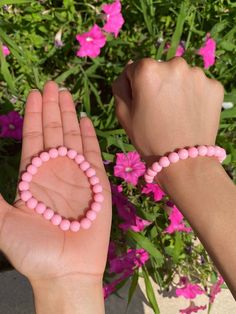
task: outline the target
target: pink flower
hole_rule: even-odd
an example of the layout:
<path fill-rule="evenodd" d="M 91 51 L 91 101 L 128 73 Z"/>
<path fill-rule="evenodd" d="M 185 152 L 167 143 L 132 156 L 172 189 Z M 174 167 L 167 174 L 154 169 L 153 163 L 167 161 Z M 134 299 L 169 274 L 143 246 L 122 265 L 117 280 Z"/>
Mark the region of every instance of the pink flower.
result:
<path fill-rule="evenodd" d="M 184 47 L 180 44 L 179 44 L 176 51 L 175 56 L 181 57 L 185 52 L 185 51 Z"/>
<path fill-rule="evenodd" d="M 109 261 L 110 269 L 108 270 L 112 273 L 123 273 L 124 271 L 128 271 L 132 272 L 136 269 L 143 266 L 147 261 L 149 258 L 149 254 L 143 249 L 128 249 L 126 253 L 120 256 L 118 256 L 114 258 Z"/>
<path fill-rule="evenodd" d="M 186 298 L 187 299 L 192 299 L 196 298 L 196 296 L 204 293 L 204 291 L 199 285 L 195 284 L 194 284 L 187 282 L 184 287 L 176 289 L 176 296 L 182 296 Z"/>
<path fill-rule="evenodd" d="M 112 194 L 112 199 L 113 205 L 115 205 L 117 209 L 118 213 L 118 214 L 124 221 L 123 223 L 119 224 L 119 227 L 125 231 L 130 229 L 136 232 L 140 232 L 140 231 L 144 230 L 145 227 L 151 224 L 151 222 L 143 219 L 136 215 L 136 209 L 132 203 L 121 193 L 119 191 L 117 186 L 113 185 L 111 186 Z"/>
<path fill-rule="evenodd" d="M 106 23 L 103 28 L 106 32 L 110 33 L 114 33 L 115 37 L 117 37 L 120 30 L 123 24 L 124 24 L 124 20 L 121 11 L 121 4 L 119 0 L 116 0 L 116 1 L 110 4 L 105 4 L 102 6 L 102 10 L 106 13 Z"/>
<path fill-rule="evenodd" d="M 181 57 L 185 52 L 184 43 L 185 42 L 181 42 L 178 46 L 176 50 L 175 56 Z M 170 43 L 167 43 L 165 49 L 166 50 L 167 50 L 171 47 Z"/>
<path fill-rule="evenodd" d="M 185 226 L 184 222 L 183 221 L 183 216 L 176 206 L 174 205 L 172 208 L 172 210 L 169 216 L 170 224 L 165 230 L 164 232 L 171 234 L 175 232 L 176 231 L 190 232 L 193 230 L 190 228 Z"/>
<path fill-rule="evenodd" d="M 112 293 L 116 290 L 116 286 L 121 282 L 133 274 L 133 273 L 137 268 L 141 267 L 147 262 L 149 258 L 149 254 L 143 249 L 128 249 L 127 252 L 122 255 L 118 256 L 114 256 L 113 252 L 112 252 L 112 256 L 108 257 L 109 265 L 109 269 L 110 273 L 122 274 L 114 281 L 108 284 L 107 284 L 103 287 L 104 297 L 105 298 L 106 298 Z M 113 251 L 115 249 L 114 244 L 113 242 L 109 248 Z"/>
<path fill-rule="evenodd" d="M 15 111 L 12 111 L 5 115 L 0 115 L 0 137 L 8 137 L 13 138 L 17 140 L 21 140 L 22 136 L 23 119 L 19 114 L 19 113 Z"/>
<path fill-rule="evenodd" d="M 106 38 L 102 32 L 98 25 L 95 24 L 88 32 L 81 34 L 82 35 L 78 34 L 77 33 L 76 38 L 79 42 L 81 46 L 79 50 L 77 52 L 77 56 L 81 57 L 85 57 L 88 56 L 92 58 L 93 58 L 97 57 L 100 53 L 100 49 L 104 46 L 106 42 Z"/>
<path fill-rule="evenodd" d="M 2 45 L 2 51 L 4 55 L 4 56 L 8 56 L 10 54 L 10 50 L 9 49 L 6 45 Z"/>
<path fill-rule="evenodd" d="M 221 286 L 224 282 L 224 280 L 222 276 L 220 275 L 217 282 L 214 284 L 212 286 L 210 290 L 210 301 L 208 302 L 213 303 L 215 298 L 215 297 L 221 290 Z"/>
<path fill-rule="evenodd" d="M 143 188 L 142 191 L 142 193 L 147 194 L 152 193 L 155 201 L 160 201 L 165 194 L 162 190 L 158 184 L 151 183 L 147 183 Z"/>
<path fill-rule="evenodd" d="M 190 305 L 189 307 L 184 309 L 180 309 L 180 313 L 183 314 L 189 314 L 198 312 L 200 310 L 204 310 L 208 307 L 206 305 L 202 306 L 196 306 L 194 302 L 192 301 L 191 300 Z"/>
<path fill-rule="evenodd" d="M 114 174 L 115 176 L 123 178 L 127 183 L 131 183 L 135 186 L 136 184 L 137 186 L 138 178 L 144 174 L 145 170 L 145 164 L 140 160 L 140 156 L 137 152 L 133 151 L 134 152 L 129 152 L 126 154 L 122 153 L 118 153 L 116 154 L 117 158 L 116 160 L 116 164 L 114 168 Z"/>
<path fill-rule="evenodd" d="M 215 40 L 211 38 L 209 32 L 206 37 L 206 41 L 204 45 L 204 46 L 199 49 L 198 54 L 202 56 L 203 58 L 204 64 L 204 68 L 206 69 L 213 65 L 215 62 L 215 56 L 216 44 Z"/>

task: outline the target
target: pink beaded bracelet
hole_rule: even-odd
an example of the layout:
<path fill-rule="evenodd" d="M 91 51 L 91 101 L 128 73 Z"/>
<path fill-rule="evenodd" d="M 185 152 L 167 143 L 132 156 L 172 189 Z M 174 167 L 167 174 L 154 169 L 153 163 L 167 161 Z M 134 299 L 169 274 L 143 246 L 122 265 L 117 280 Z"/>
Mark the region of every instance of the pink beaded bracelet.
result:
<path fill-rule="evenodd" d="M 176 152 L 172 152 L 167 155 L 169 156 L 162 156 L 159 160 L 158 162 L 154 162 L 151 167 L 148 168 L 144 176 L 146 182 L 148 183 L 152 183 L 155 177 L 162 169 L 167 167 L 171 164 L 176 163 L 180 160 L 184 160 L 188 158 L 195 158 L 198 156 L 203 156 L 214 157 L 218 158 L 219 162 L 223 162 L 223 161 L 226 157 L 226 153 L 224 149 L 218 146 L 206 146 L 202 145 L 200 146 L 180 149 Z"/>
<path fill-rule="evenodd" d="M 30 165 L 27 167 L 27 171 L 22 174 L 21 179 L 18 186 L 20 193 L 21 200 L 25 202 L 27 207 L 35 210 L 35 212 L 39 214 L 54 225 L 60 227 L 64 231 L 70 230 L 74 232 L 79 231 L 80 227 L 83 229 L 87 229 L 91 227 L 92 221 L 96 220 L 97 213 L 101 210 L 104 197 L 102 193 L 103 189 L 99 179 L 96 174 L 96 171 L 91 167 L 89 163 L 82 154 L 78 154 L 75 150 L 69 149 L 63 146 L 58 148 L 52 148 L 47 152 L 41 152 L 39 156 L 33 158 Z M 75 220 L 71 221 L 54 212 L 51 208 L 48 208 L 44 202 L 39 201 L 34 197 L 30 191 L 30 182 L 32 181 L 32 177 L 38 172 L 38 168 L 44 163 L 51 159 L 54 159 L 58 157 L 66 157 L 66 156 L 75 162 L 85 174 L 87 177 L 91 186 L 93 193 L 93 200 L 90 209 L 87 211 L 85 216 L 79 221 Z"/>

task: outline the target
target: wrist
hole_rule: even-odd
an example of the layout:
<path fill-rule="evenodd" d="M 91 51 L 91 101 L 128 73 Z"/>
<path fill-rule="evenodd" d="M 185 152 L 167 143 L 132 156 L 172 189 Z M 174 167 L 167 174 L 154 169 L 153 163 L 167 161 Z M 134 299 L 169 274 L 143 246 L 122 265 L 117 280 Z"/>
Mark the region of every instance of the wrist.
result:
<path fill-rule="evenodd" d="M 51 279 L 37 280 L 31 281 L 34 294 L 36 313 L 39 314 L 46 314 L 54 312 L 58 314 L 81 314 L 79 313 L 88 314 L 97 313 L 101 314 L 104 313 L 104 302 L 102 284 L 102 276 L 97 276 L 73 274 Z"/>
<path fill-rule="evenodd" d="M 203 173 L 205 176 L 207 173 L 210 175 L 216 171 L 222 171 L 223 167 L 217 159 L 212 157 L 201 157 L 199 156 L 195 158 L 189 158 L 185 160 L 181 160 L 175 164 L 171 164 L 168 168 L 163 168 L 161 172 L 157 174 L 155 180 L 162 188 L 165 192 L 171 196 L 172 189 L 179 185 L 184 181 L 192 182 L 190 183 L 194 185 L 194 181 L 201 177 Z"/>

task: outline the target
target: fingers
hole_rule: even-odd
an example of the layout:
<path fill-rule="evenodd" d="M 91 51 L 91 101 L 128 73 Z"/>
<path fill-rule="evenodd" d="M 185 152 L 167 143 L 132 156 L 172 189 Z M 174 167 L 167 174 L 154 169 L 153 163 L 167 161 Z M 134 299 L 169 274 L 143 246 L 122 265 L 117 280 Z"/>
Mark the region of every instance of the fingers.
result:
<path fill-rule="evenodd" d="M 64 145 L 69 148 L 76 150 L 78 152 L 82 153 L 82 142 L 80 128 L 75 108 L 71 94 L 67 91 L 63 91 L 59 92 L 59 103 L 60 107 L 61 115 L 63 130 L 63 137 Z"/>
<path fill-rule="evenodd" d="M 43 128 L 44 144 L 44 148 L 46 149 L 63 145 L 63 134 L 61 116 L 59 104 L 59 98 L 58 87 L 56 83 L 50 81 L 45 84 L 43 92 Z"/>
<path fill-rule="evenodd" d="M 30 161 L 33 155 L 37 155 L 41 151 L 42 151 L 44 147 L 43 142 L 42 116 L 42 97 L 40 91 L 31 91 L 28 97 L 26 102 L 24 119 L 23 128 L 23 137 L 22 150 L 20 168 L 20 172 L 27 167 L 26 166 Z"/>
<path fill-rule="evenodd" d="M 130 134 L 130 112 L 132 104 L 132 93 L 130 84 L 126 75 L 124 71 L 114 82 L 112 86 L 113 93 L 115 101 L 116 109 L 116 114 L 122 126 L 126 131 L 129 136 Z"/>
<path fill-rule="evenodd" d="M 102 160 L 101 153 L 97 137 L 92 122 L 89 118 L 85 117 L 84 117 L 80 119 L 80 126 L 82 141 L 84 155 L 87 160 L 92 163 L 97 167 L 102 167 L 103 169 L 103 164 Z"/>

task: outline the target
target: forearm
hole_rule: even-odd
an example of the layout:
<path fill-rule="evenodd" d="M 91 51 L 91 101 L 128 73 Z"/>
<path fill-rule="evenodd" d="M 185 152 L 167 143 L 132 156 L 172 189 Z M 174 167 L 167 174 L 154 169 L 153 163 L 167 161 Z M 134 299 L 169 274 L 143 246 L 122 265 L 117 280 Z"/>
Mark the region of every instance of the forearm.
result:
<path fill-rule="evenodd" d="M 62 278 L 55 280 L 35 281 L 31 283 L 34 291 L 35 307 L 37 314 L 46 314 L 50 313 L 65 314 L 105 314 L 104 306 L 104 302 L 102 284 L 102 280 L 91 281 L 86 278 L 79 278 L 75 275 L 70 277 L 69 280 Z"/>
<path fill-rule="evenodd" d="M 212 259 L 223 276 L 234 297 L 236 298 L 236 248 L 235 244 L 236 240 L 236 188 L 220 164 L 212 158 L 199 158 L 182 161 L 163 170 L 160 174 L 159 179 L 161 184 L 189 222 L 199 237 Z"/>

